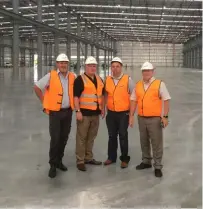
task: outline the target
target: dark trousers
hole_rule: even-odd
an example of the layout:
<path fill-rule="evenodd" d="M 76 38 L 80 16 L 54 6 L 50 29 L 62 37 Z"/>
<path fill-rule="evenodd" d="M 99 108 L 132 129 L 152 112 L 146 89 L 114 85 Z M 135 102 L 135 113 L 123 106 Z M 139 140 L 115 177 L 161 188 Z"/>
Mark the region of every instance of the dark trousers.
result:
<path fill-rule="evenodd" d="M 115 162 L 117 160 L 117 156 L 118 140 L 117 138 L 119 134 L 119 138 L 121 153 L 120 160 L 123 162 L 127 162 L 127 164 L 130 160 L 130 156 L 128 156 L 128 131 L 129 117 L 129 113 L 127 112 L 117 112 L 109 111 L 109 109 L 106 117 L 106 121 L 108 132 L 109 137 L 108 146 L 108 159 Z"/>
<path fill-rule="evenodd" d="M 51 140 L 50 143 L 49 157 L 49 161 L 50 165 L 56 166 L 62 162 L 62 159 L 64 155 L 65 146 L 66 146 L 70 131 L 71 127 L 72 117 L 72 112 L 71 108 L 66 108 L 68 109 L 63 109 L 59 111 L 50 111 L 49 118 L 49 128 Z"/>

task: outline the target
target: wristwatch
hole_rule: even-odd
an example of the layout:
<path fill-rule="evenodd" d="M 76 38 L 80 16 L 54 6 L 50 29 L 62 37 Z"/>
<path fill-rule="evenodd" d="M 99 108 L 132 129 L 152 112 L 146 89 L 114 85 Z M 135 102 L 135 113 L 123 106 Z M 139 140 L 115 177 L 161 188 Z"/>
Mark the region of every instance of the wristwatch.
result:
<path fill-rule="evenodd" d="M 168 119 L 168 115 L 167 115 L 163 116 L 163 117 Z"/>
<path fill-rule="evenodd" d="M 80 112 L 80 110 L 75 110 L 75 112 Z"/>

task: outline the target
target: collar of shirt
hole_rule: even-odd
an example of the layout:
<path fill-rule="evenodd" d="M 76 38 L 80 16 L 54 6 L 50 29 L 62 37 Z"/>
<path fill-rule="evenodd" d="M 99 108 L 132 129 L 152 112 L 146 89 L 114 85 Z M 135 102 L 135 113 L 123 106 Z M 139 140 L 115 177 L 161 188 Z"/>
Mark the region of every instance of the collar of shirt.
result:
<path fill-rule="evenodd" d="M 111 76 L 112 78 L 116 80 L 120 80 L 123 75 L 123 73 L 120 73 L 122 74 L 118 77 L 117 78 L 112 75 Z"/>
<path fill-rule="evenodd" d="M 60 74 L 63 76 L 59 69 L 57 69 L 58 76 Z M 69 72 L 68 71 L 66 77 L 63 77 L 67 79 L 68 77 Z"/>
<path fill-rule="evenodd" d="M 153 77 L 148 81 L 150 82 L 147 82 L 143 81 L 144 84 L 147 85 L 151 84 L 155 79 L 155 77 Z"/>
<path fill-rule="evenodd" d="M 93 78 L 89 76 L 85 73 L 84 73 L 87 77 L 93 81 L 96 80 L 96 76 L 95 74 Z"/>

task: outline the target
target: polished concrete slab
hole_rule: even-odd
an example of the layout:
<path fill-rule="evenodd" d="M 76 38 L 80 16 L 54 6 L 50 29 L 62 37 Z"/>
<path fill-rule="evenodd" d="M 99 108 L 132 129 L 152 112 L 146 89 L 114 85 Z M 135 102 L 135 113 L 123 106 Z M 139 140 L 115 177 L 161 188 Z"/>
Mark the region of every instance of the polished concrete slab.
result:
<path fill-rule="evenodd" d="M 77 171 L 75 164 L 75 134 L 76 128 L 74 115 L 70 137 L 67 145 L 64 159 L 64 163 L 69 166 L 69 171 L 65 173 L 59 172 L 56 179 L 49 179 L 47 175 L 49 167 L 48 162 L 49 139 L 48 126 L 48 117 L 42 113 L 41 106 L 32 89 L 34 81 L 38 79 L 36 69 L 30 68 L 21 68 L 18 77 L 13 77 L 12 69 L 0 69 L 0 208 L 10 207 L 21 208 L 28 206 L 39 207 L 59 208 L 63 206 L 68 208 L 73 207 L 77 208 L 138 207 L 144 206 L 153 207 L 184 207 L 201 208 L 202 186 L 202 117 L 201 103 L 202 99 L 201 90 L 202 88 L 201 71 L 192 69 L 174 68 L 157 68 L 156 72 L 156 76 L 164 80 L 169 90 L 172 98 L 170 110 L 170 124 L 164 131 L 164 166 L 163 171 L 164 175 L 162 179 L 155 178 L 153 174 L 153 168 L 146 171 L 136 171 L 135 166 L 140 163 L 141 155 L 140 149 L 138 127 L 137 122 L 133 129 L 129 128 L 129 152 L 131 156 L 131 161 L 128 169 L 121 170 L 118 161 L 116 165 L 105 167 L 98 167 L 88 166 L 88 171 L 84 173 Z M 106 159 L 107 147 L 107 132 L 105 121 L 101 119 L 100 129 L 94 147 L 95 158 L 102 161 Z M 140 71 L 136 66 L 133 70 L 129 69 L 128 72 L 136 82 L 140 76 Z M 43 74 L 45 74 L 49 68 L 43 68 Z"/>

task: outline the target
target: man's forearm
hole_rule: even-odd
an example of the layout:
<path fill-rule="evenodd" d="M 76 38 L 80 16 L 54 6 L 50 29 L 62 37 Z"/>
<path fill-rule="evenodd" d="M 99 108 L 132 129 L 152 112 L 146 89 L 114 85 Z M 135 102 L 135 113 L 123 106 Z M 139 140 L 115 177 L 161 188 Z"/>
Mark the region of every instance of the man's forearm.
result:
<path fill-rule="evenodd" d="M 79 110 L 80 109 L 79 102 L 79 98 L 78 97 L 74 97 L 74 105 L 76 110 Z"/>
<path fill-rule="evenodd" d="M 164 101 L 164 115 L 167 116 L 169 112 L 169 100 L 165 100 L 167 101 Z"/>
<path fill-rule="evenodd" d="M 105 108 L 105 96 L 103 94 L 101 101 L 101 109 L 104 110 Z"/>
<path fill-rule="evenodd" d="M 132 100 L 130 102 L 130 116 L 134 116 L 134 114 L 136 110 L 137 106 L 137 102 Z"/>
<path fill-rule="evenodd" d="M 43 101 L 44 97 L 42 92 L 40 88 L 35 85 L 34 88 L 34 90 L 37 96 L 40 100 L 43 104 Z"/>

